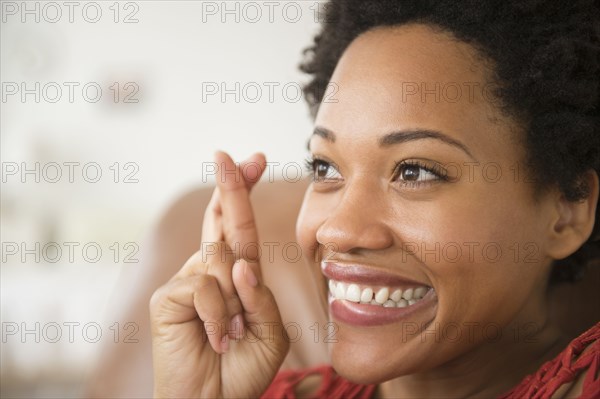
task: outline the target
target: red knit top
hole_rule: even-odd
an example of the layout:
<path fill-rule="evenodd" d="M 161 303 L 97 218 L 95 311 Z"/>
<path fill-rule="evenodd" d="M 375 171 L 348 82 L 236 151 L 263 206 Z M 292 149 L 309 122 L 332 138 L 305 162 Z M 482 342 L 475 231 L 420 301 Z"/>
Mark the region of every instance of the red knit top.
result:
<path fill-rule="evenodd" d="M 600 322 L 570 343 L 556 358 L 543 364 L 537 372 L 524 378 L 519 384 L 510 391 L 502 395 L 497 399 L 520 399 L 524 398 L 539 399 L 549 399 L 563 384 L 571 382 L 581 373 L 588 369 L 579 399 L 600 399 Z M 307 376 L 313 374 L 321 374 L 322 382 L 314 398 L 371 399 L 376 389 L 376 385 L 365 385 L 355 384 L 337 375 L 330 365 L 322 365 L 299 371 L 287 370 L 279 372 L 265 393 L 262 395 L 262 399 L 295 399 L 294 387 Z"/>

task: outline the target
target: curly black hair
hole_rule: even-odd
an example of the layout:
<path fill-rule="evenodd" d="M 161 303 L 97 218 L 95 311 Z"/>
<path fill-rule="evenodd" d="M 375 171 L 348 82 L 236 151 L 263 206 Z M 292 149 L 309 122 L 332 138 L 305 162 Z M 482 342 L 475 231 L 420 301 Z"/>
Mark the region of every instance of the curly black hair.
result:
<path fill-rule="evenodd" d="M 589 196 L 589 188 L 581 177 L 592 168 L 600 175 L 599 84 L 600 70 L 600 9 L 595 0 L 496 0 L 492 1 L 478 0 L 330 0 L 324 7 L 321 31 L 315 36 L 313 45 L 306 49 L 300 69 L 312 78 L 303 88 L 312 116 L 316 115 L 336 65 L 348 45 L 359 35 L 374 28 L 412 23 L 420 23 L 448 32 L 455 38 L 470 44 L 486 59 L 494 65 L 492 78 L 501 109 L 521 122 L 526 132 L 527 168 L 540 188 L 558 185 L 568 201 L 577 201 Z M 597 206 L 594 230 L 589 240 L 577 251 L 566 259 L 555 262 L 550 281 L 575 281 L 581 278 L 586 267 L 600 259 L 599 224 Z"/>

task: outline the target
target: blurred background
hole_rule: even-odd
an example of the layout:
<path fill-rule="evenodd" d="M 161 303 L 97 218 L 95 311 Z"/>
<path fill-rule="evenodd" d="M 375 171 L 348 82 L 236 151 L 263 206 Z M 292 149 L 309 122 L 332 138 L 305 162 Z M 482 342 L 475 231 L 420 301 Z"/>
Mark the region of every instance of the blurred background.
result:
<path fill-rule="evenodd" d="M 311 124 L 299 87 L 306 79 L 297 69 L 302 49 L 311 44 L 324 4 L 314 1 L 105 1 L 89 2 L 1 1 L 1 67 L 2 97 L 0 112 L 2 180 L 1 199 L 1 397 L 80 397 L 84 379 L 97 358 L 103 341 L 135 342 L 136 326 L 119 324 L 106 313 L 106 306 L 122 269 L 138 262 L 145 234 L 168 204 L 187 191 L 214 181 L 202 164 L 211 161 L 214 150 L 225 149 L 238 161 L 256 151 L 263 151 L 273 166 L 273 178 L 282 179 L 284 163 L 302 165 Z"/>

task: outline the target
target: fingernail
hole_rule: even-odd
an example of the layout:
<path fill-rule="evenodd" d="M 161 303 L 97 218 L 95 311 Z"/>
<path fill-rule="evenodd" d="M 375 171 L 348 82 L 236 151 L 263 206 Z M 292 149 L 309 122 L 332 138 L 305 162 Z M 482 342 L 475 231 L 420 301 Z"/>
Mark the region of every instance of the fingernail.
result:
<path fill-rule="evenodd" d="M 257 287 L 258 281 L 251 267 L 246 263 L 245 266 L 245 274 L 248 284 L 253 287 Z"/>
<path fill-rule="evenodd" d="M 221 340 L 221 349 L 223 353 L 227 352 L 229 348 L 229 338 L 227 334 L 225 334 Z"/>

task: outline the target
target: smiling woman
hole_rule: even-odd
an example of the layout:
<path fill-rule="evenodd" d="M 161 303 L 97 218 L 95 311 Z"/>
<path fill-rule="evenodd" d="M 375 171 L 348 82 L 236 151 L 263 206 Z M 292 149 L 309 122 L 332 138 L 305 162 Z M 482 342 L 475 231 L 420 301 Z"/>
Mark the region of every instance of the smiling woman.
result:
<path fill-rule="evenodd" d="M 326 20 L 302 68 L 314 78 L 304 89 L 311 104 L 316 126 L 309 143 L 312 181 L 305 194 L 296 227 L 297 240 L 318 287 L 320 305 L 337 331 L 328 348 L 332 366 L 276 375 L 289 349 L 278 305 L 264 282 L 261 259 L 226 250 L 259 241 L 248 193 L 258 177 L 248 175 L 223 152 L 215 157 L 220 167 L 216 190 L 206 211 L 202 233 L 203 249 L 190 258 L 174 277 L 152 296 L 151 308 L 156 397 L 290 397 L 303 394 L 342 397 L 600 397 L 600 323 L 572 342 L 554 323 L 547 295 L 551 279 L 571 278 L 597 258 L 597 214 L 600 162 L 600 135 L 598 131 L 599 13 L 593 1 L 403 2 L 330 1 Z M 332 82 L 338 89 L 335 101 L 321 101 Z M 264 170 L 265 158 L 259 155 L 249 160 Z M 224 172 L 236 168 L 243 180 Z M 307 376 L 321 373 L 322 382 Z"/>

